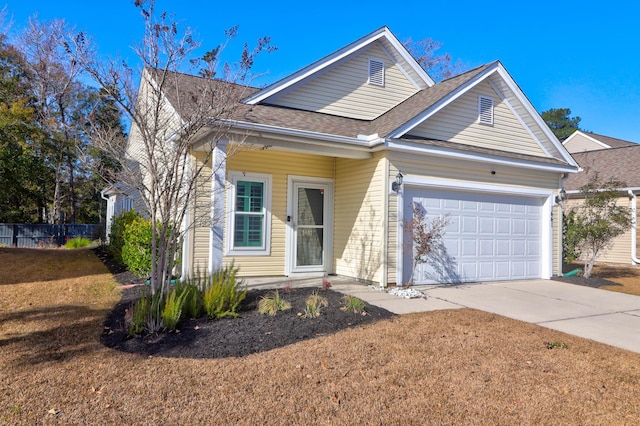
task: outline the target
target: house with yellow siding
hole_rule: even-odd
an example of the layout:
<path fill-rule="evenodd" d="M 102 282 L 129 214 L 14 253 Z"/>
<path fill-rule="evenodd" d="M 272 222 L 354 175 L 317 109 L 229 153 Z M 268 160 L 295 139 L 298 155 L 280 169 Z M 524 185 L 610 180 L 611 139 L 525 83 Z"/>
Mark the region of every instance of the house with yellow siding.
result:
<path fill-rule="evenodd" d="M 243 277 L 272 276 L 300 277 L 335 274 L 385 286 L 412 281 L 418 284 L 548 278 L 561 272 L 561 218 L 556 199 L 566 175 L 577 171 L 576 163 L 559 142 L 500 62 L 489 63 L 436 84 L 385 26 L 265 88 L 245 87 L 226 130 L 224 143 L 217 144 L 203 181 L 203 190 L 194 202 L 192 217 L 205 217 L 189 229 L 183 243 L 183 276 L 214 269 L 233 262 Z M 429 218 L 449 217 L 440 252 L 412 269 L 413 243 L 405 227 L 415 206 L 424 210 Z M 166 92 L 167 101 L 175 106 L 179 97 L 201 82 L 200 77 L 181 75 L 174 93 Z M 192 149 L 194 165 L 208 157 L 196 143 Z"/>

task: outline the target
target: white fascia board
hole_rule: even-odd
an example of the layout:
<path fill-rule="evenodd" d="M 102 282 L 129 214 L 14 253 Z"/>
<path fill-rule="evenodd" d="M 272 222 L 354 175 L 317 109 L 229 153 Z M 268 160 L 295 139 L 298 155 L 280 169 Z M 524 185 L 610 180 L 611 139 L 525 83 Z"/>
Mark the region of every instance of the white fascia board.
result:
<path fill-rule="evenodd" d="M 407 63 L 422 77 L 428 86 L 432 86 L 434 82 L 409 54 L 404 47 L 391 32 L 387 27 L 383 27 L 370 34 L 344 47 L 324 58 L 311 64 L 295 73 L 257 92 L 245 100 L 245 104 L 254 105 L 299 82 L 349 56 L 359 50 L 363 49 L 380 38 L 386 38 L 398 51 L 403 58 L 407 59 Z"/>
<path fill-rule="evenodd" d="M 564 147 L 546 124 L 540 115 L 517 85 L 505 68 L 499 61 L 497 64 L 497 71 L 509 88 L 513 94 L 523 106 L 550 141 L 558 150 L 566 162 L 571 165 L 578 167 L 577 163 Z"/>
<path fill-rule="evenodd" d="M 467 161 L 481 162 L 487 164 L 513 167 L 534 170 L 550 171 L 560 173 L 573 173 L 577 172 L 577 168 L 570 166 L 556 165 L 540 163 L 519 159 L 508 159 L 494 155 L 468 152 L 441 147 L 427 146 L 417 146 L 410 143 L 394 141 L 388 141 L 386 146 L 393 151 L 406 153 L 414 156 L 421 155 L 425 155 L 456 159 Z"/>
<path fill-rule="evenodd" d="M 626 192 L 631 191 L 635 193 L 636 192 L 640 191 L 640 187 L 626 187 L 622 188 L 616 188 L 615 191 L 622 192 Z M 569 190 L 565 192 L 568 194 L 580 194 L 582 191 L 579 189 L 575 190 Z M 596 192 L 600 192 L 605 191 L 608 189 L 596 189 Z"/>
<path fill-rule="evenodd" d="M 248 132 L 245 136 L 254 137 L 260 137 L 278 140 L 284 142 L 289 142 L 320 147 L 320 151 L 339 153 L 343 156 L 347 157 L 364 159 L 372 157 L 371 147 L 384 143 L 384 139 L 378 138 L 365 140 L 361 139 L 322 133 L 303 131 L 294 129 L 265 125 L 258 125 L 253 123 L 237 122 L 233 122 L 231 125 L 233 129 L 244 130 Z M 293 144 L 287 147 L 294 149 Z M 284 147 L 287 144 L 279 144 Z M 268 145 L 271 143 L 264 143 Z"/>
<path fill-rule="evenodd" d="M 496 63 L 462 85 L 445 97 L 441 99 L 422 113 L 413 118 L 387 136 L 394 139 L 400 138 L 418 126 L 472 89 L 489 75 L 496 71 L 497 63 Z"/>

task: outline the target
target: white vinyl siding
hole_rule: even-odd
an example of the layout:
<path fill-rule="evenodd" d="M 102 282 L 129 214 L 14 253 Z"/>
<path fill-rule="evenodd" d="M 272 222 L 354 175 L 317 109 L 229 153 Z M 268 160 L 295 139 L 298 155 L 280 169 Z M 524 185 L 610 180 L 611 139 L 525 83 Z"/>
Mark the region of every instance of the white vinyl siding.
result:
<path fill-rule="evenodd" d="M 599 150 L 608 148 L 608 146 L 596 142 L 578 133 L 573 135 L 570 140 L 566 141 L 564 146 L 569 153 L 578 153 L 586 151 Z"/>
<path fill-rule="evenodd" d="M 343 63 L 301 86 L 295 87 L 290 92 L 271 102 L 277 105 L 347 117 L 370 120 L 379 116 L 408 98 L 417 92 L 416 88 L 400 69 L 382 49 L 376 46 Z M 384 87 L 369 84 L 369 59 L 380 61 L 384 63 Z"/>
<path fill-rule="evenodd" d="M 536 156 L 547 156 L 537 143 L 504 102 L 497 95 L 486 81 L 478 86 L 410 132 L 413 135 L 421 137 L 452 142 L 493 149 Z M 478 123 L 478 101 L 480 96 L 493 98 L 493 125 L 489 126 Z"/>

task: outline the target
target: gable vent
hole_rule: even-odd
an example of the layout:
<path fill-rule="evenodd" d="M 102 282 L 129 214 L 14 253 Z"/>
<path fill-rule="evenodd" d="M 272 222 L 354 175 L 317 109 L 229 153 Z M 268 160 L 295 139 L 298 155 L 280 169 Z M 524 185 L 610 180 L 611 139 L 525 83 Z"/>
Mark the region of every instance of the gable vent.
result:
<path fill-rule="evenodd" d="M 479 115 L 478 122 L 484 124 L 493 125 L 494 121 L 493 104 L 493 99 L 489 97 L 479 96 L 478 111 Z"/>
<path fill-rule="evenodd" d="M 384 66 L 384 62 L 372 59 L 369 59 L 369 84 L 380 86 L 384 86 L 384 79 L 385 75 Z"/>

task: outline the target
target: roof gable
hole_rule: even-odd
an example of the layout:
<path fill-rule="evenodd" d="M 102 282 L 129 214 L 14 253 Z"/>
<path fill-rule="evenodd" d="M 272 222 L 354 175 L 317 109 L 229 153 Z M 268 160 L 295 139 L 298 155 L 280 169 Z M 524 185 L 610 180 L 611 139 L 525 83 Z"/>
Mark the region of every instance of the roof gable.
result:
<path fill-rule="evenodd" d="M 434 82 L 386 26 L 350 44 L 328 56 L 269 86 L 248 97 L 244 102 L 251 105 L 270 104 L 369 120 L 380 115 L 420 90 L 433 86 Z M 373 59 L 384 62 L 387 78 L 383 86 L 368 85 L 368 59 Z M 360 104 L 379 104 L 371 111 L 353 112 L 349 106 L 340 105 L 341 101 L 350 96 L 359 99 Z M 362 102 L 363 96 L 367 102 Z"/>
<path fill-rule="evenodd" d="M 610 137 L 582 131 L 576 130 L 562 143 L 570 153 L 577 153 L 581 152 L 630 146 L 635 146 L 636 144 L 632 142 Z"/>
<path fill-rule="evenodd" d="M 429 120 L 434 121 L 436 116 L 442 117 L 442 113 L 447 113 L 446 109 L 451 106 L 469 99 L 467 95 L 476 92 L 486 91 L 487 85 L 500 103 L 509 111 L 518 124 L 529 136 L 533 144 L 538 145 L 530 152 L 537 151 L 543 155 L 565 161 L 572 166 L 576 165 L 573 159 L 548 127 L 535 109 L 499 61 L 489 64 L 469 72 L 473 74 L 468 80 L 458 85 L 449 93 L 417 115 L 389 133 L 388 137 L 399 138 L 410 136 L 414 132 L 420 133 L 420 127 L 424 125 L 428 126 Z M 443 85 L 447 81 L 439 83 Z M 477 110 L 473 113 L 477 115 Z"/>

